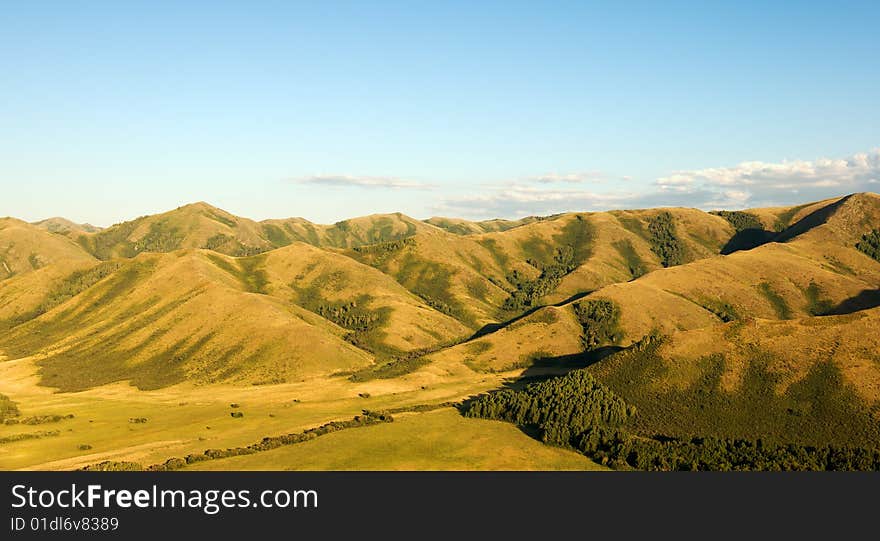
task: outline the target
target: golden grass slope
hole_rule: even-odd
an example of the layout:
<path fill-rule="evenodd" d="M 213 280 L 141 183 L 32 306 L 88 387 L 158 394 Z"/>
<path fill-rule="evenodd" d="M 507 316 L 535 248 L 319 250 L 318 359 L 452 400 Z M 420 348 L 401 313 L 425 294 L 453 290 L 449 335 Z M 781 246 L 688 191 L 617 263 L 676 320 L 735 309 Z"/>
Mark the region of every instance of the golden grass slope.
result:
<path fill-rule="evenodd" d="M 663 434 L 676 437 L 711 436 L 818 445 L 840 445 L 876 448 L 880 438 L 880 337 L 875 331 L 880 325 L 880 310 L 874 308 L 839 316 L 810 317 L 786 321 L 748 320 L 674 333 L 660 340 L 618 353 L 587 369 L 597 378 L 638 409 L 637 427 L 644 435 Z"/>
<path fill-rule="evenodd" d="M 458 218 L 440 217 L 434 217 L 424 220 L 424 222 L 458 235 L 466 235 L 505 231 L 523 225 L 548 218 L 531 216 L 517 220 L 494 219 L 481 221 L 470 221 Z"/>
<path fill-rule="evenodd" d="M 133 257 L 141 253 L 155 252 L 162 253 L 182 249 L 205 248 L 234 255 L 248 255 L 272 249 L 273 245 L 262 237 L 261 227 L 254 221 L 238 217 L 199 201 L 159 215 L 145 216 L 132 221 L 124 222 L 95 233 L 79 233 L 75 239 L 87 250 L 98 258 L 104 260 L 122 257 Z"/>
<path fill-rule="evenodd" d="M 298 241 L 321 247 L 344 248 L 353 248 L 366 245 L 408 238 L 422 232 L 434 229 L 432 226 L 400 213 L 377 214 L 344 220 L 331 225 L 316 224 L 301 218 L 277 219 L 260 222 L 266 237 L 277 246 L 285 245 Z"/>
<path fill-rule="evenodd" d="M 209 252 L 183 251 L 171 254 L 146 254 L 121 263 L 117 270 L 73 298 L 30 321 L 17 326 L 0 336 L 0 350 L 9 358 L 38 355 L 43 384 L 71 391 L 128 379 L 140 388 L 157 388 L 187 380 L 203 383 L 231 381 L 259 384 L 284 382 L 365 366 L 372 362 L 372 356 L 343 340 L 344 331 L 321 317 L 283 300 L 248 290 L 247 283 L 260 269 L 242 267 L 235 273 L 211 259 Z"/>
<path fill-rule="evenodd" d="M 676 333 L 660 347 L 659 353 L 668 363 L 664 378 L 651 383 L 659 388 L 685 388 L 692 384 L 697 374 L 695 367 L 700 359 L 712 354 L 722 354 L 726 357 L 725 369 L 721 377 L 721 387 L 732 392 L 742 385 L 746 365 L 760 353 L 769 361 L 769 369 L 778 377 L 777 391 L 781 393 L 794 383 L 803 379 L 816 363 L 831 362 L 839 368 L 844 380 L 868 403 L 880 403 L 880 332 L 880 307 L 839 316 L 808 317 L 785 321 L 776 321 L 761 319 L 717 325 L 707 328 Z"/>
<path fill-rule="evenodd" d="M 325 251 L 307 244 L 297 243 L 265 254 L 266 292 L 270 295 L 287 300 L 325 317 L 352 331 L 359 339 L 357 343 L 377 353 L 401 353 L 431 348 L 466 337 L 472 332 L 459 321 L 432 308 L 389 276 L 373 268 L 340 254 Z"/>
<path fill-rule="evenodd" d="M 668 213 L 672 216 L 678 236 L 684 246 L 686 262 L 717 255 L 724 244 L 733 234 L 733 230 L 725 220 L 694 209 L 652 209 L 641 211 L 621 211 L 575 214 L 566 214 L 524 225 L 505 232 L 482 235 L 476 239 L 489 246 L 509 260 L 531 262 L 537 276 L 541 266 L 551 264 L 559 249 L 569 245 L 574 250 L 577 267 L 565 276 L 553 292 L 540 299 L 541 304 L 557 303 L 581 293 L 595 290 L 612 283 L 629 281 L 662 266 L 659 257 L 652 251 L 648 221 L 660 213 Z"/>
<path fill-rule="evenodd" d="M 27 273 L 52 264 L 73 264 L 94 261 L 93 257 L 72 241 L 60 235 L 55 235 L 35 226 L 13 218 L 0 218 L 0 280 L 4 280 L 15 275 Z"/>
<path fill-rule="evenodd" d="M 102 228 L 87 223 L 79 224 L 62 217 L 54 217 L 35 222 L 31 224 L 53 233 L 66 234 L 74 232 L 79 232 L 92 233 L 100 231 Z"/>
<path fill-rule="evenodd" d="M 685 330 L 709 328 L 721 322 L 757 318 L 782 320 L 853 312 L 877 305 L 880 300 L 880 264 L 855 249 L 854 244 L 866 230 L 880 226 L 880 198 L 872 194 L 859 194 L 797 208 L 795 227 L 801 220 L 799 235 L 781 243 L 772 243 L 726 256 L 707 257 L 679 266 L 663 268 L 653 261 L 654 271 L 629 282 L 620 281 L 599 288 L 585 299 L 611 299 L 620 309 L 620 327 L 623 337 L 617 345 L 626 346 L 651 333 L 667 334 Z M 503 370 L 528 364 L 529 360 L 577 354 L 582 348 L 578 341 L 581 330 L 574 319 L 571 301 L 557 308 L 543 308 L 523 319 L 498 331 L 432 356 L 436 360 L 458 355 L 480 370 Z M 598 266 L 613 234 L 620 233 L 620 229 L 600 222 L 611 220 L 607 213 L 599 213 L 588 218 L 600 224 L 593 229 L 601 239 L 583 267 Z M 723 219 L 708 215 L 704 226 L 689 226 L 705 233 L 705 239 L 724 231 L 723 224 L 712 230 Z M 610 254 L 605 261 L 605 274 L 611 281 L 620 268 L 610 262 Z M 635 249 L 646 250 L 637 237 L 627 237 Z M 564 296 L 562 284 L 559 291 L 545 300 Z M 532 225 L 515 230 L 522 235 Z M 565 321 L 565 327 L 558 323 L 548 325 L 547 321 Z M 695 215 L 691 224 L 699 224 L 701 219 Z M 821 222 L 814 214 L 820 212 Z"/>
<path fill-rule="evenodd" d="M 374 267 L 391 276 L 410 291 L 417 295 L 432 307 L 459 320 L 472 329 L 498 321 L 499 309 L 514 287 L 506 278 L 512 270 L 535 274 L 535 270 L 523 261 L 508 260 L 474 238 L 455 235 L 437 228 L 432 228 L 410 238 L 357 248 L 344 252 L 347 256 Z"/>

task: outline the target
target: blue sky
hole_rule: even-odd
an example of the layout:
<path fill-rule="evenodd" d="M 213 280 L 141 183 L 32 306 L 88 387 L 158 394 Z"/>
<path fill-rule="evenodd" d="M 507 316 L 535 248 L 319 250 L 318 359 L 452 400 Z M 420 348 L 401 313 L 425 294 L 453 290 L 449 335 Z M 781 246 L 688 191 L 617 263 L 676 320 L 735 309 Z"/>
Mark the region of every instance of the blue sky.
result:
<path fill-rule="evenodd" d="M 307 2 L 40 2 L 6 3 L 0 10 L 0 214 L 31 220 L 58 215 L 102 225 L 202 200 L 251 218 L 302 216 L 322 223 L 368 213 L 400 211 L 418 217 L 449 215 L 477 218 L 639 206 L 739 207 L 791 203 L 856 191 L 880 191 L 880 32 L 880 3 L 872 2 L 597 2 Z"/>

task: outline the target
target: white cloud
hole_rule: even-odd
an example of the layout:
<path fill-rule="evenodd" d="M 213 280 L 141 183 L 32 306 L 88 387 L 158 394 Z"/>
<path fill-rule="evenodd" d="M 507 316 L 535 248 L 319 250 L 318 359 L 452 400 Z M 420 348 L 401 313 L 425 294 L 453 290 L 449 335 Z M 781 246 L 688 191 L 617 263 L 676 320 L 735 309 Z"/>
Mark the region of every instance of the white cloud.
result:
<path fill-rule="evenodd" d="M 561 212 L 668 206 L 683 206 L 710 209 L 724 208 L 737 209 L 752 207 L 786 205 L 818 200 L 851 193 L 876 190 L 880 180 L 880 148 L 843 159 L 819 159 L 812 161 L 784 161 L 779 163 L 745 162 L 733 167 L 676 171 L 657 180 L 639 192 L 634 185 L 630 191 L 604 192 L 572 188 L 561 188 L 553 183 L 576 183 L 580 177 L 572 175 L 547 175 L 522 182 L 488 186 L 482 194 L 466 197 L 451 197 L 440 202 L 433 209 L 442 214 L 474 218 L 506 217 L 511 218 L 529 215 L 543 215 Z"/>
<path fill-rule="evenodd" d="M 345 175 L 324 175 L 322 174 L 294 179 L 294 182 L 301 184 L 310 184 L 328 186 L 399 189 L 431 189 L 433 186 L 419 182 L 393 177 L 361 176 Z"/>
<path fill-rule="evenodd" d="M 529 185 L 513 183 L 505 187 L 495 187 L 488 191 L 474 196 L 447 198 L 433 208 L 437 213 L 479 219 L 494 217 L 514 218 L 530 215 L 544 215 L 572 211 L 589 211 L 620 208 L 625 208 L 640 196 L 636 193 L 603 193 L 592 191 L 573 189 L 551 189 Z"/>
<path fill-rule="evenodd" d="M 728 187 L 743 193 L 742 204 L 782 204 L 791 202 L 793 194 L 797 194 L 799 199 L 819 198 L 868 190 L 868 184 L 875 184 L 880 177 L 880 147 L 865 153 L 860 153 L 844 159 L 831 159 L 823 158 L 812 161 L 784 161 L 780 163 L 769 163 L 756 161 L 744 162 L 734 167 L 705 169 L 690 171 L 678 171 L 657 180 L 656 184 L 660 190 L 668 190 L 674 187 L 686 187 L 684 191 L 697 187 L 702 190 L 721 191 Z"/>
<path fill-rule="evenodd" d="M 581 172 L 562 174 L 554 172 L 525 179 L 530 182 L 545 184 L 560 183 L 566 183 L 573 184 L 591 182 L 602 182 L 608 177 L 600 171 L 588 171 L 586 172 Z"/>

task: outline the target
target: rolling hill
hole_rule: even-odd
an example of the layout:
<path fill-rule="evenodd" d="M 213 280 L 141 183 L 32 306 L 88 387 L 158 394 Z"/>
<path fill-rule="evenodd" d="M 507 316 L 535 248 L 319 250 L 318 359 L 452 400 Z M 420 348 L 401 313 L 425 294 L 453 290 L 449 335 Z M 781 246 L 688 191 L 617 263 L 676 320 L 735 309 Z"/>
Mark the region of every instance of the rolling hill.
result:
<path fill-rule="evenodd" d="M 54 234 L 22 221 L 12 218 L 0 218 L 0 280 L 4 280 L 16 275 L 28 273 L 53 264 L 64 265 L 93 261 L 95 259 L 79 246 L 63 236 Z"/>
<path fill-rule="evenodd" d="M 33 385 L 60 391 L 55 396 L 103 393 L 129 383 L 138 398 L 181 389 L 269 389 L 296 388 L 304 396 L 321 396 L 303 418 L 317 424 L 357 410 L 357 400 L 375 400 L 392 410 L 403 392 L 410 407 L 419 396 L 432 403 L 497 388 L 503 381 L 520 390 L 513 378 L 551 378 L 589 385 L 615 412 L 626 403 L 625 429 L 637 441 L 649 441 L 649 455 L 672 445 L 685 455 L 707 452 L 701 438 L 765 439 L 794 445 L 880 447 L 880 342 L 880 195 L 855 194 L 791 207 L 709 212 L 679 208 L 565 214 L 512 221 L 471 222 L 443 217 L 420 221 L 401 214 L 373 215 L 322 226 L 297 218 L 257 222 L 199 203 L 94 231 L 56 218 L 32 225 L 12 218 L 0 219 L 0 360 L 10 361 L 12 374 L 33 366 Z M 613 460 L 623 468 L 644 463 L 587 446 L 589 458 Z M 228 441 L 239 446 L 255 434 L 243 432 Z M 44 395 L 27 384 L 26 401 Z"/>
<path fill-rule="evenodd" d="M 857 249 L 856 244 L 864 233 L 880 226 L 880 198 L 872 194 L 858 195 L 802 207 L 793 225 L 779 233 L 782 242 L 770 242 L 749 250 L 738 251 L 726 256 L 707 257 L 684 264 L 655 270 L 636 279 L 613 283 L 556 307 L 544 307 L 523 320 L 502 327 L 498 333 L 478 338 L 471 343 L 438 353 L 436 357 L 465 356 L 464 349 L 469 348 L 467 356 L 474 365 L 493 370 L 501 370 L 520 365 L 530 359 L 579 354 L 580 346 L 574 337 L 558 338 L 544 342 L 534 339 L 535 330 L 528 327 L 531 320 L 535 326 L 548 326 L 548 321 L 561 321 L 578 334 L 574 305 L 599 298 L 610 301 L 620 309 L 616 325 L 618 333 L 617 347 L 629 345 L 648 335 L 711 327 L 718 323 L 756 318 L 784 320 L 805 317 L 850 313 L 880 305 L 880 264 Z M 817 222 L 817 213 L 824 219 Z"/>
<path fill-rule="evenodd" d="M 75 233 L 94 233 L 100 231 L 102 228 L 86 223 L 79 224 L 62 217 L 54 217 L 32 223 L 34 225 L 53 233 L 60 233 L 64 234 Z"/>

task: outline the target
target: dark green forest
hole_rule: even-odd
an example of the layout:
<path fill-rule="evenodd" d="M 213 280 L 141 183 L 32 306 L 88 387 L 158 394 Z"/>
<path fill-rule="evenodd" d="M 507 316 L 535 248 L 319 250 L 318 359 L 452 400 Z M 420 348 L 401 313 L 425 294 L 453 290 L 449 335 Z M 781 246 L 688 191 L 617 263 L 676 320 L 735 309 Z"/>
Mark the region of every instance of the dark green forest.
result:
<path fill-rule="evenodd" d="M 880 452 L 873 443 L 878 441 L 875 417 L 862 408 L 830 363 L 819 363 L 805 379 L 791 386 L 783 396 L 776 397 L 772 389 L 775 380 L 757 360 L 748 371 L 743 389 L 734 395 L 719 389 L 723 357 L 703 363 L 704 375 L 691 389 L 658 393 L 636 382 L 652 381 L 665 370 L 655 352 L 662 339 L 648 338 L 622 353 L 619 364 L 593 375 L 590 368 L 574 370 L 563 376 L 529 384 L 521 389 L 509 388 L 476 397 L 462 406 L 463 416 L 510 421 L 546 444 L 573 448 L 597 462 L 616 469 L 725 471 L 730 470 L 880 470 Z M 849 427 L 844 434 L 836 430 L 841 426 Z"/>

